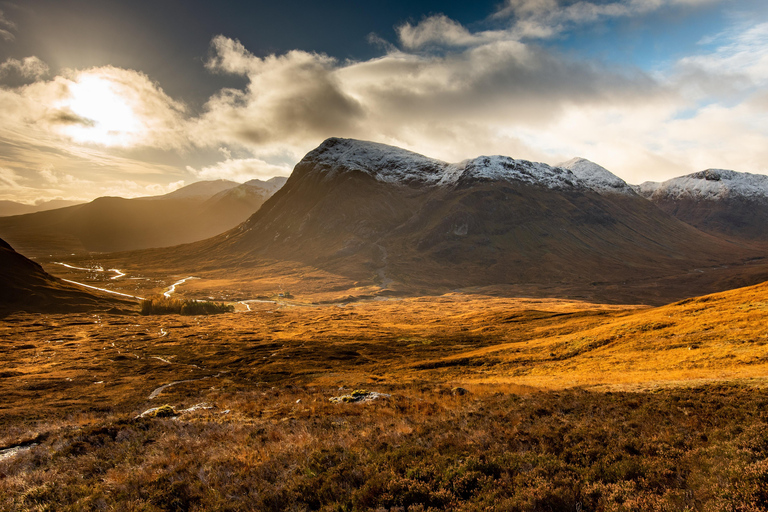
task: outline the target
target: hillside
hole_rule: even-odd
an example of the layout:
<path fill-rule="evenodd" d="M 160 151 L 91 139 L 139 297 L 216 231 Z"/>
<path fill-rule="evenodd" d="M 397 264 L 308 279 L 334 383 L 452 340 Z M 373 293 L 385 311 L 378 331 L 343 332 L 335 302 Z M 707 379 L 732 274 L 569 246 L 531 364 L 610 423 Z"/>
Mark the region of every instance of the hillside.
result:
<path fill-rule="evenodd" d="M 452 165 L 389 146 L 354 140 L 329 139 L 299 162 L 284 187 L 242 225 L 213 239 L 177 248 L 130 255 L 131 264 L 153 264 L 196 271 L 221 269 L 229 275 L 258 266 L 267 261 L 292 262 L 361 284 L 378 284 L 380 291 L 417 293 L 502 284 L 527 285 L 536 288 L 574 287 L 590 295 L 594 289 L 612 287 L 619 297 L 628 283 L 645 286 L 644 298 L 655 302 L 734 286 L 708 270 L 725 264 L 739 265 L 749 258 L 761 258 L 760 252 L 707 235 L 668 215 L 613 178 L 607 190 L 602 179 L 591 181 L 567 169 L 500 156 L 482 157 Z M 768 275 L 763 268 L 737 284 L 750 284 Z M 659 287 L 660 279 L 678 279 Z"/>
<path fill-rule="evenodd" d="M 65 282 L 48 274 L 41 266 L 18 253 L 6 242 L 0 238 L 0 316 L 15 311 L 40 312 L 74 312 L 132 306 L 132 302 L 111 297 L 97 292 L 93 293 L 79 286 Z"/>
<path fill-rule="evenodd" d="M 71 206 L 81 203 L 80 201 L 74 201 L 57 199 L 59 200 L 46 201 L 31 205 L 7 200 L 0 200 L 0 217 L 33 213 L 40 211 L 44 211 Z"/>
<path fill-rule="evenodd" d="M 636 187 L 637 191 L 667 213 L 706 232 L 731 239 L 764 243 L 768 241 L 768 176 L 717 169 L 711 169 L 668 180 L 662 183 L 646 182 Z"/>
<path fill-rule="evenodd" d="M 120 251 L 169 246 L 204 239 L 230 229 L 249 217 L 275 190 L 275 183 L 254 183 L 246 186 L 223 180 L 208 182 L 198 182 L 163 196 L 129 199 L 114 197 L 101 197 L 89 203 L 32 214 L 0 218 L 0 235 L 26 254 L 35 257 L 62 256 L 75 253 Z M 227 193 L 231 190 L 242 190 L 245 186 L 245 194 Z"/>

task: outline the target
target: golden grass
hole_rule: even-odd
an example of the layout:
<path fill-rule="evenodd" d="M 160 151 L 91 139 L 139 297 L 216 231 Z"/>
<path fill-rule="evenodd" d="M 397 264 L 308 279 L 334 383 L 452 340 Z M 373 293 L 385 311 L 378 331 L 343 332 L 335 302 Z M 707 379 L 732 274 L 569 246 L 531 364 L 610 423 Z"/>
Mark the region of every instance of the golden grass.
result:
<path fill-rule="evenodd" d="M 345 510 L 488 510 L 650 510 L 748 510 L 751 503 L 768 503 L 764 490 L 768 480 L 765 378 L 768 373 L 768 283 L 658 307 L 608 306 L 579 301 L 507 298 L 465 294 L 319 305 L 294 300 L 251 304 L 252 311 L 211 316 L 51 315 L 15 314 L 0 322 L 0 448 L 34 442 L 37 446 L 0 464 L 0 510 Z M 181 414 L 175 419 L 133 419 L 147 409 L 164 405 L 177 412 L 204 402 L 214 407 Z M 349 394 L 358 388 L 393 395 L 370 403 L 331 404 L 330 398 Z M 468 389 L 466 396 L 450 393 L 456 385 Z"/>

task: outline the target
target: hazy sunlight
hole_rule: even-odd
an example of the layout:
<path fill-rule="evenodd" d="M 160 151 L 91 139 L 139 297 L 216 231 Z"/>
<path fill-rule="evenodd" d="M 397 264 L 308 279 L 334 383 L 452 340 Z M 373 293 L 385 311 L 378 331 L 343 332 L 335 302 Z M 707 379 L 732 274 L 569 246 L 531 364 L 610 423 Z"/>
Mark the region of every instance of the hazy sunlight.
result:
<path fill-rule="evenodd" d="M 77 142 L 102 144 L 108 146 L 128 146 L 142 128 L 142 123 L 125 96 L 121 94 L 121 85 L 105 77 L 97 75 L 82 74 L 70 87 L 71 96 L 59 104 L 58 108 L 65 108 L 82 118 L 83 122 L 65 126 L 62 131 Z"/>

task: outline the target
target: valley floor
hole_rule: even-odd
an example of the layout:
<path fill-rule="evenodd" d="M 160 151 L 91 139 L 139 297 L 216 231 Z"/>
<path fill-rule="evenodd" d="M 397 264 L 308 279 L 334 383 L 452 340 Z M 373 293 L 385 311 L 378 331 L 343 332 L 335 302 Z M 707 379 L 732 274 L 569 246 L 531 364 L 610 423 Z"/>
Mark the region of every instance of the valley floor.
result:
<path fill-rule="evenodd" d="M 658 307 L 597 305 L 578 301 L 505 298 L 463 294 L 320 305 L 292 304 L 290 300 L 249 303 L 250 311 L 211 316 L 65 315 L 12 314 L 0 321 L 0 510 L 427 510 L 765 510 L 768 505 L 768 389 L 768 283 Z M 355 402 L 354 389 L 382 394 L 370 400 Z"/>

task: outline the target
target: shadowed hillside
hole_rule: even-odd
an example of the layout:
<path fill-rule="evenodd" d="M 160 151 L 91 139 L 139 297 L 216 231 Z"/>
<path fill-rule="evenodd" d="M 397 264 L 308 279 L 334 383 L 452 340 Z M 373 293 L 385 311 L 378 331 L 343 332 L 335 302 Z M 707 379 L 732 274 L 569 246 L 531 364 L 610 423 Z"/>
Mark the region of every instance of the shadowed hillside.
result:
<path fill-rule="evenodd" d="M 134 302 L 116 299 L 100 294 L 94 294 L 81 287 L 65 282 L 46 273 L 41 266 L 18 253 L 8 244 L 0 238 L 0 315 L 15 311 L 44 312 L 71 312 L 84 311 L 100 308 L 104 309 L 134 306 Z"/>

